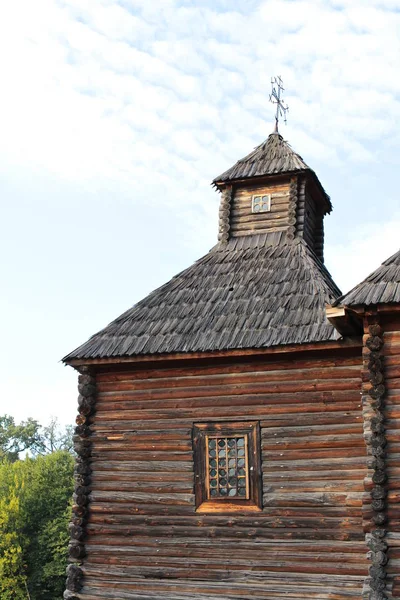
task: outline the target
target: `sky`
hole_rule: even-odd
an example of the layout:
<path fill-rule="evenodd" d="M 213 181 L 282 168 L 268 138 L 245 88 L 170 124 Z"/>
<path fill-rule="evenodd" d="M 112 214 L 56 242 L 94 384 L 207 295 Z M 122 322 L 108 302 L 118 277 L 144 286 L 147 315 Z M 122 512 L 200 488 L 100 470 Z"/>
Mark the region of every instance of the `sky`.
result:
<path fill-rule="evenodd" d="M 340 288 L 346 292 L 399 249 L 400 204 L 396 181 L 400 166 L 400 0 L 36 0 L 16 0 L 0 3 L 0 120 L 1 284 L 0 414 L 9 413 L 19 420 L 34 417 L 44 424 L 54 415 L 63 423 L 73 423 L 77 405 L 77 374 L 59 360 L 152 290 L 203 255 L 216 243 L 219 196 L 209 182 L 264 140 L 272 130 L 274 107 L 268 102 L 271 76 L 281 75 L 285 86 L 284 98 L 289 106 L 288 124 L 280 127 L 282 135 L 316 172 L 332 199 L 334 210 L 326 220 L 326 264 Z"/>

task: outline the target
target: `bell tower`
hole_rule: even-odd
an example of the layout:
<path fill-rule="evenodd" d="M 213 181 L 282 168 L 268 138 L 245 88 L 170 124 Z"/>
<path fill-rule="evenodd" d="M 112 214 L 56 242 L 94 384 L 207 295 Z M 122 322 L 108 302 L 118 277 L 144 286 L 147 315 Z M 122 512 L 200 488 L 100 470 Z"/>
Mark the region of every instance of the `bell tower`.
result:
<path fill-rule="evenodd" d="M 330 199 L 315 173 L 281 136 L 278 130 L 279 115 L 284 115 L 288 108 L 281 99 L 282 83 L 280 77 L 272 80 L 273 90 L 270 98 L 277 106 L 274 132 L 261 144 L 232 167 L 213 180 L 213 184 L 222 194 L 219 216 L 219 228 L 218 239 L 220 244 L 226 244 L 233 238 L 248 236 L 266 236 L 281 232 L 280 243 L 287 243 L 297 238 L 302 238 L 319 259 L 323 262 L 324 246 L 324 235 L 323 222 L 324 216 L 332 210 Z"/>
<path fill-rule="evenodd" d="M 312 251 L 323 261 L 324 232 L 323 227 L 324 216 L 331 211 L 332 207 L 329 197 L 324 190 L 315 173 L 278 133 L 274 132 L 251 153 L 218 177 L 212 182 L 222 194 L 219 216 L 219 243 L 226 244 L 231 238 L 283 232 L 282 240 L 288 242 L 298 237 L 303 238 Z"/>

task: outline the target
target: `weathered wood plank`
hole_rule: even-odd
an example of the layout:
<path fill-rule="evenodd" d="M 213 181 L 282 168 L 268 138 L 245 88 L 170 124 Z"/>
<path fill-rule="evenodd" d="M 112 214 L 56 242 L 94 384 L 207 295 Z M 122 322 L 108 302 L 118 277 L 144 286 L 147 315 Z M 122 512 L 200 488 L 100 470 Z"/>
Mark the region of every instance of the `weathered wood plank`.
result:
<path fill-rule="evenodd" d="M 325 591 L 322 581 L 331 580 L 330 598 L 360 597 L 361 585 L 367 566 L 362 519 L 372 508 L 363 499 L 367 459 L 362 434 L 360 357 L 349 355 L 342 357 L 329 355 L 326 360 L 319 356 L 298 358 L 297 362 L 267 358 L 223 364 L 158 366 L 150 369 L 145 365 L 122 371 L 103 371 L 97 375 L 98 397 L 95 414 L 89 418 L 92 435 L 90 513 L 85 544 L 88 554 L 84 561 L 86 583 L 81 597 L 86 600 L 96 593 L 107 594 L 111 580 L 118 589 L 118 597 L 140 597 L 141 593 L 176 600 L 180 594 L 191 599 L 205 593 L 208 600 L 223 598 L 296 598 L 297 582 L 302 581 L 308 598 L 324 597 Z M 194 423 L 228 421 L 260 421 L 262 436 L 263 512 L 195 513 L 192 432 Z M 391 366 L 393 382 L 399 380 L 400 374 L 394 361 Z M 264 584 L 268 580 L 275 582 L 270 590 Z M 394 504 L 392 518 L 399 519 Z M 395 438 L 397 427 L 388 436 Z"/>

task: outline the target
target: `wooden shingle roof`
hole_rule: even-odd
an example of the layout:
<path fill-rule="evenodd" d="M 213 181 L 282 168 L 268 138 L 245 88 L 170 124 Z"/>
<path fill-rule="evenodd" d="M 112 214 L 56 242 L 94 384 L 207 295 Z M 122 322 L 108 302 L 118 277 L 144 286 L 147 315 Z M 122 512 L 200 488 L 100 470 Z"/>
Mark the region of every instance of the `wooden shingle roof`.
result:
<path fill-rule="evenodd" d="M 400 251 L 399 251 L 389 258 L 377 269 L 350 291 L 335 302 L 336 305 L 351 306 L 363 305 L 366 306 L 387 303 L 400 303 Z"/>
<path fill-rule="evenodd" d="M 338 339 L 339 335 L 325 317 L 325 304 L 333 302 L 340 293 L 324 266 L 301 238 L 287 244 L 283 232 L 232 239 L 226 245 L 218 245 L 202 258 L 124 313 L 81 346 L 66 356 L 63 360 L 121 357 L 150 354 L 212 351 L 229 349 L 262 348 L 285 344 L 300 344 Z"/>
<path fill-rule="evenodd" d="M 244 179 L 300 172 L 309 172 L 322 192 L 328 204 L 328 212 L 332 209 L 329 196 L 323 188 L 314 171 L 308 166 L 300 155 L 295 152 L 287 141 L 278 133 L 271 133 L 263 143 L 258 146 L 249 154 L 240 160 L 229 169 L 214 179 L 213 184 L 218 187 L 222 184 Z"/>

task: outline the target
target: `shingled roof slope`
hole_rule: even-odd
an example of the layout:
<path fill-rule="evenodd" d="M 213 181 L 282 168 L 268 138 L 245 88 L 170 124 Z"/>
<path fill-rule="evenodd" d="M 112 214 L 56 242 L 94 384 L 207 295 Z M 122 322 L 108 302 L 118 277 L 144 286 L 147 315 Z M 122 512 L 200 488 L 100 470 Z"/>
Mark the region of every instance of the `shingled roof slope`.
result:
<path fill-rule="evenodd" d="M 213 180 L 213 184 L 218 187 L 219 184 L 242 179 L 306 171 L 312 174 L 312 176 L 321 190 L 328 204 L 328 212 L 332 209 L 330 199 L 315 173 L 305 162 L 301 156 L 295 152 L 287 141 L 278 133 L 274 132 L 261 144 L 255 148 L 252 152 L 237 162 L 236 164 Z"/>
<path fill-rule="evenodd" d="M 74 359 L 88 359 L 166 353 L 194 352 L 249 348 L 263 348 L 285 344 L 300 344 L 338 339 L 339 335 L 325 317 L 325 304 L 333 302 L 340 293 L 324 266 L 301 239 L 285 244 L 284 233 L 256 236 L 246 243 L 239 243 L 234 239 L 225 246 L 219 245 L 193 265 L 153 292 L 63 359 L 66 363 Z"/>
<path fill-rule="evenodd" d="M 279 133 L 272 133 L 263 143 L 258 146 L 249 154 L 240 160 L 232 167 L 214 179 L 214 182 L 225 182 L 230 180 L 269 175 L 305 170 L 310 170 L 309 166 L 305 163 L 301 156 L 297 154 Z"/>
<path fill-rule="evenodd" d="M 382 265 L 372 273 L 363 281 L 356 286 L 349 292 L 338 299 L 335 304 L 350 306 L 363 305 L 367 306 L 385 303 L 400 303 L 400 250 L 381 264 Z"/>

